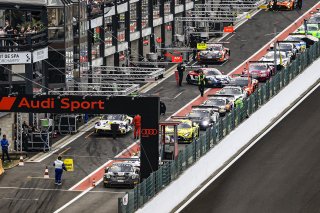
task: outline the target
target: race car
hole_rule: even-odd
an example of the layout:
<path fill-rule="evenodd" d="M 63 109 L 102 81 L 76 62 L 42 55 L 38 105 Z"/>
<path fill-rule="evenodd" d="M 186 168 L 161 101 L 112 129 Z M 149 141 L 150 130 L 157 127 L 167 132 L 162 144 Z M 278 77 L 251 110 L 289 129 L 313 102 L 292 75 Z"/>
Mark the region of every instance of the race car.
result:
<path fill-rule="evenodd" d="M 208 49 L 199 51 L 197 55 L 197 61 L 198 61 L 201 63 L 220 62 L 224 62 L 227 61 L 230 57 L 230 50 L 222 45 L 223 44 L 208 44 L 207 48 Z"/>
<path fill-rule="evenodd" d="M 199 137 L 199 125 L 193 122 L 189 119 L 185 118 L 175 118 L 173 115 L 172 120 L 182 122 L 177 126 L 178 134 L 178 143 L 190 143 L 192 142 Z M 165 130 L 167 135 L 172 135 L 174 131 L 174 128 L 171 126 L 167 126 Z"/>
<path fill-rule="evenodd" d="M 278 0 L 276 1 L 277 7 L 277 9 L 280 10 L 294 10 L 297 6 L 297 0 Z M 270 9 L 273 9 L 274 5 L 274 1 L 272 0 L 271 0 L 268 5 L 269 10 Z"/>
<path fill-rule="evenodd" d="M 284 67 L 288 66 L 290 63 L 291 62 L 290 57 L 286 52 L 280 51 L 276 51 L 276 60 L 277 70 L 281 70 Z M 268 62 L 270 62 L 269 65 L 274 66 L 274 62 L 275 56 L 274 51 L 269 51 L 266 55 L 261 58 L 261 61 Z"/>
<path fill-rule="evenodd" d="M 234 96 L 235 101 L 237 99 L 245 99 L 247 97 L 247 93 L 244 89 L 239 86 L 227 86 L 225 87 L 219 91 L 218 90 L 217 94 L 222 95 Z"/>
<path fill-rule="evenodd" d="M 244 75 L 248 75 L 248 71 L 249 71 L 249 76 L 253 78 L 259 80 L 257 81 L 263 82 L 269 79 L 274 73 L 274 67 L 267 63 L 250 63 L 248 67 L 248 70 L 247 69 L 243 70 L 242 74 Z"/>
<path fill-rule="evenodd" d="M 318 13 L 316 13 L 312 15 L 308 21 L 307 19 L 307 23 L 310 24 L 320 24 L 320 14 Z"/>
<path fill-rule="evenodd" d="M 251 78 L 249 78 L 245 76 L 241 77 L 237 77 L 233 78 L 231 82 L 230 81 L 230 85 L 235 86 L 239 86 L 243 88 L 246 91 L 248 96 L 252 94 L 258 87 L 258 80 Z"/>
<path fill-rule="evenodd" d="M 210 96 L 205 102 L 200 105 L 201 107 L 206 108 L 204 107 L 210 108 L 218 112 L 220 116 L 224 116 L 227 112 L 229 112 L 233 109 L 234 105 L 234 96 L 230 96 L 212 95 L 214 96 Z"/>
<path fill-rule="evenodd" d="M 319 24 L 311 24 L 307 23 L 306 25 L 307 27 L 307 34 L 311 35 L 319 39 L 320 37 L 320 28 Z M 302 26 L 298 28 L 297 32 L 303 34 L 305 34 L 305 27 L 303 24 Z"/>
<path fill-rule="evenodd" d="M 306 36 L 302 35 L 292 35 L 288 36 L 285 40 L 286 41 L 292 41 L 295 46 L 295 48 L 296 48 L 298 52 L 304 52 L 307 47 L 307 43 L 302 39 Z"/>
<path fill-rule="evenodd" d="M 290 59 L 291 61 L 295 59 L 298 51 L 294 44 L 289 42 L 279 42 L 277 45 L 277 51 L 282 51 L 286 53 Z M 271 46 L 271 49 L 273 49 L 273 43 Z"/>
<path fill-rule="evenodd" d="M 198 124 L 200 128 L 200 130 L 205 130 L 209 127 L 211 127 L 214 123 L 218 121 L 219 117 L 219 113 L 209 108 L 203 108 L 200 106 L 193 106 L 191 112 L 186 115 L 186 117 L 192 121 Z"/>
<path fill-rule="evenodd" d="M 186 79 L 187 83 L 197 85 L 198 83 L 198 78 L 200 71 L 203 71 L 206 77 L 206 86 L 209 87 L 222 87 L 230 82 L 231 78 L 227 75 L 223 75 L 218 69 L 214 68 L 201 68 L 199 69 L 188 72 Z"/>
<path fill-rule="evenodd" d="M 96 122 L 94 128 L 95 128 L 95 132 L 99 134 L 103 133 L 107 133 L 108 134 L 112 133 L 111 128 L 111 124 L 119 124 L 119 127 L 117 133 L 120 134 L 125 134 L 131 131 L 132 129 L 131 123 L 132 123 L 133 118 L 127 115 L 123 114 L 106 114 L 100 118 L 100 121 Z"/>
<path fill-rule="evenodd" d="M 112 187 L 127 187 L 134 188 L 134 186 L 138 184 L 140 180 L 140 169 L 129 162 L 115 162 L 117 163 L 113 163 L 111 167 L 105 169 L 105 172 L 103 180 L 105 188 Z"/>

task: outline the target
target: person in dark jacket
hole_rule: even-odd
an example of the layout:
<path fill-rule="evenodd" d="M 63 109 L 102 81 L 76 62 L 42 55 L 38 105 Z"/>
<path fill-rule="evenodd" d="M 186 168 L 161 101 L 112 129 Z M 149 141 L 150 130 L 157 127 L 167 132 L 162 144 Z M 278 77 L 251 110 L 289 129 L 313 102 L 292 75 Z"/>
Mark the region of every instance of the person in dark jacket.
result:
<path fill-rule="evenodd" d="M 181 63 L 180 63 L 177 68 L 179 76 L 179 86 L 182 86 L 183 74 L 185 70 L 185 66 Z"/>
<path fill-rule="evenodd" d="M 301 11 L 302 7 L 302 0 L 298 0 L 297 2 L 297 6 Z"/>
<path fill-rule="evenodd" d="M 4 156 L 5 154 L 7 158 L 10 162 L 11 161 L 8 151 L 9 143 L 7 139 L 6 140 L 6 136 L 4 133 L 2 140 L 1 139 L 2 154 L 2 162 L 4 162 Z"/>
<path fill-rule="evenodd" d="M 198 83 L 199 89 L 201 96 L 202 98 L 204 94 L 204 91 L 206 83 L 206 77 L 203 72 L 204 71 L 200 71 L 198 78 Z"/>
<path fill-rule="evenodd" d="M 164 102 L 160 101 L 160 115 L 165 115 L 166 111 L 166 106 Z"/>

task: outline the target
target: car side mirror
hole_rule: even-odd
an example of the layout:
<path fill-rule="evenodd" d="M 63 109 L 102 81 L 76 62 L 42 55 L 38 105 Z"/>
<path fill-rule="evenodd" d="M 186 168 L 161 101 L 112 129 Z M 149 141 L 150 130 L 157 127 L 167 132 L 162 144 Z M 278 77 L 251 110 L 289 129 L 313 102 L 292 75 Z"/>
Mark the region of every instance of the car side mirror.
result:
<path fill-rule="evenodd" d="M 109 168 L 105 168 L 105 173 L 108 173 L 109 172 Z"/>

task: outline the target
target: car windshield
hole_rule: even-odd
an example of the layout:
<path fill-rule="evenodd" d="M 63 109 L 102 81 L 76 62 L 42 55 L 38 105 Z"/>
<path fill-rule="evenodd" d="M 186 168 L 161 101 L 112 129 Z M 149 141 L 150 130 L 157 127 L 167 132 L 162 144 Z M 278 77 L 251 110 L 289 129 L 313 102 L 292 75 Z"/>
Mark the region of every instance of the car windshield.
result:
<path fill-rule="evenodd" d="M 132 165 L 128 164 L 116 164 L 118 165 L 113 165 L 109 170 L 109 172 L 115 173 L 122 172 L 132 172 L 133 170 Z"/>
<path fill-rule="evenodd" d="M 308 21 L 308 23 L 320 23 L 320 16 L 313 16 L 315 17 L 311 17 Z"/>
<path fill-rule="evenodd" d="M 237 88 L 224 88 L 218 93 L 223 94 L 238 95 L 242 94 L 242 93 L 241 89 Z"/>
<path fill-rule="evenodd" d="M 119 114 L 109 114 L 105 115 L 101 118 L 104 120 L 122 120 L 123 119 L 123 115 Z"/>
<path fill-rule="evenodd" d="M 223 106 L 227 103 L 226 102 L 224 99 L 218 98 L 212 98 L 214 99 L 209 99 L 203 104 L 206 106 Z"/>
<path fill-rule="evenodd" d="M 250 64 L 249 67 L 249 71 L 258 70 L 266 70 L 266 66 L 268 65 L 262 64 Z"/>
<path fill-rule="evenodd" d="M 292 36 L 290 36 L 285 40 L 290 41 L 300 41 L 298 42 L 302 41 L 301 38 Z"/>
<path fill-rule="evenodd" d="M 291 44 L 281 43 L 279 44 L 280 50 L 292 50 L 292 45 Z"/>
<path fill-rule="evenodd" d="M 290 0 L 277 0 L 277 2 L 290 2 Z"/>
<path fill-rule="evenodd" d="M 212 51 L 221 51 L 222 50 L 222 46 L 220 45 L 215 45 L 213 46 L 209 46 L 207 49 L 207 50 Z"/>
<path fill-rule="evenodd" d="M 317 25 L 311 24 L 313 25 L 307 25 L 307 30 L 310 31 L 318 31 L 319 29 L 318 25 Z"/>
<path fill-rule="evenodd" d="M 181 123 L 178 125 L 178 129 L 188 129 L 192 127 L 187 123 Z"/>
<path fill-rule="evenodd" d="M 207 117 L 209 113 L 208 111 L 202 110 L 194 110 L 193 112 L 192 110 L 188 116 L 192 118 L 203 117 Z"/>
<path fill-rule="evenodd" d="M 265 59 L 270 60 L 274 60 L 274 52 L 270 52 L 265 55 Z M 281 52 L 281 55 L 284 59 L 286 57 L 285 53 Z M 279 58 L 279 52 L 276 53 L 277 58 Z"/>
<path fill-rule="evenodd" d="M 214 75 L 221 75 L 222 73 L 220 71 L 216 70 L 205 70 L 204 74 L 205 72 L 205 75 L 211 76 Z"/>

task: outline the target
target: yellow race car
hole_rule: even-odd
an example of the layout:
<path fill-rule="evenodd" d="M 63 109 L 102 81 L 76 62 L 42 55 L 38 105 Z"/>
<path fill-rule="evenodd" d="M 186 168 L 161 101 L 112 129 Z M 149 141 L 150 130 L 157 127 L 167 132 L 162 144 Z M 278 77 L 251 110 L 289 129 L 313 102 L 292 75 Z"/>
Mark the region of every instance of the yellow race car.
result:
<path fill-rule="evenodd" d="M 177 129 L 178 133 L 178 143 L 190 143 L 194 141 L 194 139 L 198 139 L 199 137 L 199 125 L 195 123 L 188 119 L 182 118 L 173 118 L 174 121 L 177 121 L 182 122 L 178 125 Z M 165 130 L 167 135 L 172 135 L 174 130 L 175 129 L 171 126 L 167 126 Z"/>

